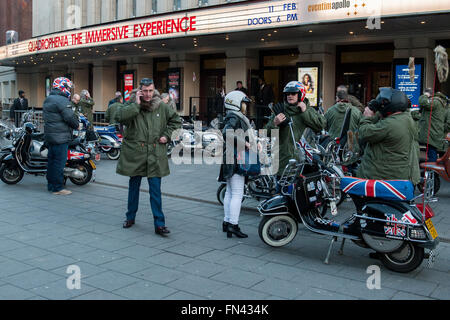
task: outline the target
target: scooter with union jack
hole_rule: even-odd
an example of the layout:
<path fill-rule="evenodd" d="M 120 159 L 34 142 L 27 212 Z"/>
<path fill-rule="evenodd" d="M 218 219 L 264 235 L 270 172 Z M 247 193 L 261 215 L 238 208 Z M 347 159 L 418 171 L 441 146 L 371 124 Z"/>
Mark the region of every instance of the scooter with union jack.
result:
<path fill-rule="evenodd" d="M 337 222 L 322 215 L 322 207 L 328 205 L 335 211 L 336 205 L 325 179 L 324 170 L 326 166 L 318 157 L 306 157 L 306 151 L 302 145 L 294 141 L 298 154 L 298 159 L 292 159 L 285 169 L 279 183 L 282 188 L 282 193 L 262 202 L 258 207 L 262 217 L 259 227 L 259 236 L 265 244 L 275 248 L 285 246 L 294 240 L 298 232 L 298 224 L 302 223 L 310 232 L 332 237 L 325 261 L 328 265 L 333 245 L 339 238 L 343 239 L 339 254 L 342 255 L 345 241 L 350 240 L 361 247 L 375 250 L 379 259 L 387 268 L 396 272 L 405 273 L 413 271 L 421 265 L 424 259 L 434 262 L 434 250 L 439 242 L 437 233 L 430 219 L 435 215 L 428 203 L 432 201 L 432 185 L 427 181 L 425 195 L 414 197 L 414 185 L 409 181 L 394 181 L 368 180 L 346 177 L 341 179 L 341 189 L 351 197 L 358 209 L 345 222 Z M 420 204 L 415 201 L 423 198 L 424 202 Z M 291 134 L 293 135 L 291 122 Z"/>

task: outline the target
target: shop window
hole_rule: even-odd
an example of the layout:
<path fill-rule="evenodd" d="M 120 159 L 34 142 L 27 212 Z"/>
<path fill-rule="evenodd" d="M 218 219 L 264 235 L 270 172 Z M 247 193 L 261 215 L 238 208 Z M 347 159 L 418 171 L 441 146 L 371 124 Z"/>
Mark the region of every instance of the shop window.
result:
<path fill-rule="evenodd" d="M 152 12 L 153 14 L 157 13 L 158 9 L 157 11 L 157 0 L 152 0 Z"/>
<path fill-rule="evenodd" d="M 208 5 L 208 0 L 199 0 L 198 5 L 200 6 L 204 6 Z"/>
<path fill-rule="evenodd" d="M 203 60 L 202 68 L 205 70 L 224 69 L 226 69 L 226 59 L 222 58 L 218 58 L 216 59 L 207 59 Z"/>
<path fill-rule="evenodd" d="M 154 60 L 154 76 L 155 86 L 158 91 L 160 91 L 161 94 L 167 92 L 167 76 L 168 70 L 170 66 L 170 58 L 166 57 L 168 58 L 158 58 Z"/>
<path fill-rule="evenodd" d="M 182 4 L 181 5 L 181 0 L 174 0 L 173 7 L 173 9 L 174 11 L 181 10 Z"/>

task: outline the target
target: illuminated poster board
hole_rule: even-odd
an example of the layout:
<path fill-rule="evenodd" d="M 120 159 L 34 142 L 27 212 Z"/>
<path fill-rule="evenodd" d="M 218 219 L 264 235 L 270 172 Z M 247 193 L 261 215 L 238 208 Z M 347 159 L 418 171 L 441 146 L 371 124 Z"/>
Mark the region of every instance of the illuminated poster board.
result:
<path fill-rule="evenodd" d="M 181 71 L 180 67 L 175 69 L 170 69 L 166 72 L 168 72 L 167 81 L 168 81 L 167 85 L 167 89 L 169 94 L 171 98 L 175 103 L 177 108 L 177 112 L 181 110 Z"/>
<path fill-rule="evenodd" d="M 408 63 L 408 59 L 398 59 L 394 61 L 394 88 L 403 91 L 408 97 L 410 99 L 412 104 L 411 108 L 414 110 L 419 108 L 419 98 L 422 93 L 423 86 L 424 64 L 424 59 L 416 59 L 415 64 L 415 71 L 414 82 L 411 82 L 410 77 Z"/>
<path fill-rule="evenodd" d="M 320 62 L 314 63 L 304 63 L 298 64 L 298 81 L 304 84 L 307 91 L 306 96 L 310 103 L 311 107 L 318 107 L 319 103 L 320 91 Z"/>
<path fill-rule="evenodd" d="M 134 73 L 126 73 L 124 76 L 124 95 L 125 101 L 129 101 L 130 99 L 131 93 L 134 88 Z"/>

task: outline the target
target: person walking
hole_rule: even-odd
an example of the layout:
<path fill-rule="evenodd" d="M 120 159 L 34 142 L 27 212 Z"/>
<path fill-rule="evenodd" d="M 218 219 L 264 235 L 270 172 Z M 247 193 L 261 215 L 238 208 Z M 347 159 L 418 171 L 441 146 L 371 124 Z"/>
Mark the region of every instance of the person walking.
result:
<path fill-rule="evenodd" d="M 94 100 L 92 99 L 88 90 L 82 90 L 81 93 L 81 102 L 80 100 L 81 113 L 87 118 L 90 123 L 91 128 L 87 128 L 92 130 L 94 121 L 93 116 L 93 108 L 95 104 Z"/>
<path fill-rule="evenodd" d="M 47 171 L 48 191 L 56 195 L 69 195 L 73 192 L 64 189 L 64 169 L 67 161 L 68 147 L 69 143 L 72 139 L 72 130 L 78 129 L 79 121 L 72 108 L 70 99 L 73 88 L 72 82 L 66 78 L 61 77 L 56 79 L 53 84 L 53 89 L 50 94 L 45 100 L 43 106 L 44 132 L 44 138 L 48 148 L 48 164 Z"/>
<path fill-rule="evenodd" d="M 251 127 L 249 119 L 245 116 L 250 100 L 242 91 L 233 91 L 225 97 L 224 107 L 227 111 L 227 115 L 224 121 L 223 135 L 224 147 L 223 163 L 220 170 L 219 181 L 226 182 L 227 186 L 224 201 L 224 211 L 223 232 L 226 232 L 228 238 L 232 238 L 233 234 L 239 238 L 245 238 L 249 237 L 239 229 L 239 220 L 246 178 L 245 176 L 238 172 L 237 155 L 240 149 L 250 149 L 257 151 L 257 140 Z M 248 141 L 245 137 L 246 132 L 248 135 Z"/>
<path fill-rule="evenodd" d="M 19 97 L 14 100 L 13 104 L 10 109 L 10 119 L 14 122 L 16 127 L 19 127 L 20 123 L 21 114 L 17 112 L 23 112 L 28 110 L 29 109 L 28 105 L 28 101 L 25 97 L 25 92 L 22 90 L 18 91 Z"/>
<path fill-rule="evenodd" d="M 147 178 L 149 186 L 150 202 L 154 220 L 155 233 L 162 236 L 167 236 L 170 232 L 166 226 L 164 214 L 162 208 L 161 186 L 162 178 L 170 174 L 167 152 L 167 145 L 170 141 L 174 131 L 181 128 L 181 119 L 175 111 L 162 101 L 159 95 L 155 97 L 155 87 L 152 79 L 145 78 L 141 80 L 139 90 L 136 94 L 136 101 L 127 104 L 118 110 L 116 119 L 126 127 L 120 156 L 116 172 L 121 175 L 130 177 L 128 199 L 128 210 L 126 214 L 126 220 L 122 227 L 126 229 L 134 226 L 139 203 L 140 186 L 143 177 Z"/>
<path fill-rule="evenodd" d="M 445 142 L 445 138 L 447 134 L 446 130 L 446 120 L 448 108 L 447 103 L 447 98 L 443 93 L 437 92 L 433 97 L 431 92 L 425 92 L 425 94 L 420 97 L 419 102 L 421 114 L 419 122 L 419 143 L 426 146 L 428 143 L 428 152 L 427 156 L 429 162 L 436 162 L 439 156 L 438 152 L 444 152 L 446 149 Z M 430 116 L 431 118 L 431 125 L 430 122 Z"/>

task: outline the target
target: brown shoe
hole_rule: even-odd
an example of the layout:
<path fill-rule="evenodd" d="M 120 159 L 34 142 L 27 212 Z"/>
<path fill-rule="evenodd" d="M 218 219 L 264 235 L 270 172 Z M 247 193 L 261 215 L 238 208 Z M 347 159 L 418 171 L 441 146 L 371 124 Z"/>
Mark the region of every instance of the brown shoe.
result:
<path fill-rule="evenodd" d="M 58 192 L 54 192 L 53 195 L 62 195 L 64 196 L 72 194 L 72 192 L 68 190 L 64 189 Z"/>
<path fill-rule="evenodd" d="M 128 222 L 128 220 L 124 222 L 123 227 L 125 229 L 131 228 L 135 223 L 135 221 L 133 220 L 129 220 Z"/>

